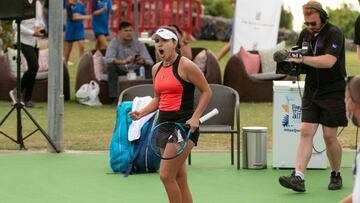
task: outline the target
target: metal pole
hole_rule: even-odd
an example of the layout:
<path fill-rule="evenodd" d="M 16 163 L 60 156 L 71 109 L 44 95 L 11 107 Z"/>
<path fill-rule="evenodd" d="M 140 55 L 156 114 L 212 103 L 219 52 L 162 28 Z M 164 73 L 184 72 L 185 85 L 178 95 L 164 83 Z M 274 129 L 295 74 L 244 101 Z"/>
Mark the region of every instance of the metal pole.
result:
<path fill-rule="evenodd" d="M 49 0 L 49 61 L 48 84 L 48 133 L 50 137 L 53 141 L 58 150 L 63 150 L 63 122 L 64 106 L 63 83 L 63 59 L 62 61 L 63 52 L 63 0 Z M 52 149 L 49 145 L 47 149 Z"/>
<path fill-rule="evenodd" d="M 139 4 L 138 0 L 134 0 L 134 25 L 135 37 L 138 38 L 139 34 L 138 36 L 139 18 Z"/>
<path fill-rule="evenodd" d="M 24 143 L 23 142 L 22 127 L 21 108 L 19 108 L 19 103 L 22 102 L 21 99 L 21 79 L 20 74 L 21 54 L 21 42 L 20 38 L 21 28 L 20 30 L 21 19 L 17 19 L 16 21 L 17 27 L 17 70 L 17 81 L 16 91 L 17 89 L 16 101 L 17 119 L 17 141 L 20 146 L 20 149 L 25 149 Z"/>

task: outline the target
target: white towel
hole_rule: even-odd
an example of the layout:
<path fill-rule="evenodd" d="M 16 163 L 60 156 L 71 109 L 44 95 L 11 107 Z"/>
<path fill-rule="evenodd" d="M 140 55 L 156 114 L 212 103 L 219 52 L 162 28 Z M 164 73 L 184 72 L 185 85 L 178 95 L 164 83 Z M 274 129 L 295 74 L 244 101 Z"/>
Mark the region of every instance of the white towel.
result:
<path fill-rule="evenodd" d="M 138 139 L 140 138 L 141 130 L 141 129 L 146 122 L 156 113 L 154 112 L 151 113 L 145 116 L 138 120 L 132 122 L 129 128 L 128 135 L 128 139 L 129 141 L 133 141 Z M 152 97 L 148 96 L 144 97 L 135 97 L 133 101 L 132 110 L 133 111 L 138 111 L 140 110 L 148 104 L 152 99 Z"/>

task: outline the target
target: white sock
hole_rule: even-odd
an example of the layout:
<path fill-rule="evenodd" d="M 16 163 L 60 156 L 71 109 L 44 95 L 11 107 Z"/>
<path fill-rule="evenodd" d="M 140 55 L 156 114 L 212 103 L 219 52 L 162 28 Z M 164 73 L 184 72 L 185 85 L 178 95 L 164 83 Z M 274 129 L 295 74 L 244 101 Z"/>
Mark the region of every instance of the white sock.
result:
<path fill-rule="evenodd" d="M 304 174 L 300 171 L 295 171 L 295 176 L 297 176 L 301 178 L 303 181 L 304 179 Z"/>

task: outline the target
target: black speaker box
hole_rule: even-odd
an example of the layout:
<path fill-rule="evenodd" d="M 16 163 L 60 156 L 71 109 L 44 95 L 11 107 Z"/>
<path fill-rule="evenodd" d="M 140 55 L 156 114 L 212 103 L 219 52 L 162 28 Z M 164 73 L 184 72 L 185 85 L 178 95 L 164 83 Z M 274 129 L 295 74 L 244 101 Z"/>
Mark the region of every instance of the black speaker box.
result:
<path fill-rule="evenodd" d="M 0 19 L 3 20 L 25 19 L 34 18 L 36 13 L 36 0 L 0 0 Z"/>

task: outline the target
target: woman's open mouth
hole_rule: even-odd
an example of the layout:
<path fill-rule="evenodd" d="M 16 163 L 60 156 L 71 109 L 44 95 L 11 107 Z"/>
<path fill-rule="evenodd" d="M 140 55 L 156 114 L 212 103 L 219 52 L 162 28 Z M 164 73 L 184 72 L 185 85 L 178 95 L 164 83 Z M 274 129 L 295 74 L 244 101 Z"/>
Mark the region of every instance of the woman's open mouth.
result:
<path fill-rule="evenodd" d="M 162 55 L 166 52 L 164 50 L 160 48 L 159 50 L 159 54 Z"/>

